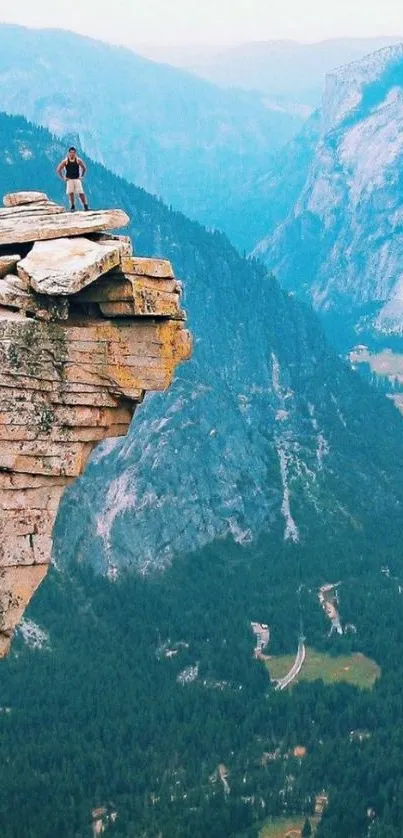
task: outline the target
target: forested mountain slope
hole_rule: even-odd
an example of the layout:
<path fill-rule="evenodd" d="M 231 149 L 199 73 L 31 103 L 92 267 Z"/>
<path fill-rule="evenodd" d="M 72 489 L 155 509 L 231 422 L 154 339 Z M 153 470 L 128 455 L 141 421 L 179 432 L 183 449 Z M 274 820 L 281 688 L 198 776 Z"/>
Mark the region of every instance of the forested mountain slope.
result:
<path fill-rule="evenodd" d="M 320 522 L 324 540 L 376 519 L 387 529 L 403 494 L 401 430 L 399 416 L 385 399 L 375 396 L 331 351 L 313 315 L 285 294 L 259 265 L 242 260 L 222 235 L 210 233 L 99 167 L 92 167 L 90 182 L 94 203 L 115 202 L 133 216 L 132 230 L 138 253 L 170 258 L 185 285 L 185 302 L 195 340 L 194 360 L 182 370 L 169 393 L 147 400 L 136 416 L 128 439 L 97 450 L 84 478 L 65 496 L 57 531 L 57 553 L 65 560 L 84 561 L 104 570 L 111 564 L 144 568 L 167 565 L 175 554 L 195 549 L 225 535 L 242 544 L 256 541 L 260 533 L 275 532 L 290 543 L 308 542 Z M 50 135 L 20 120 L 2 116 L 2 128 L 6 141 L 2 172 L 8 188 L 40 186 L 51 194 L 59 191 L 51 167 L 61 150 Z"/>
<path fill-rule="evenodd" d="M 223 236 L 212 234 L 96 164 L 90 166 L 89 189 L 92 205 L 117 204 L 129 212 L 138 253 L 171 258 L 185 286 L 185 300 L 196 341 L 194 357 L 167 394 L 147 400 L 136 415 L 128 440 L 98 449 L 83 480 L 66 496 L 56 533 L 58 568 L 44 584 L 28 615 L 38 623 L 25 625 L 9 660 L 3 662 L 0 720 L 0 761 L 5 768 L 0 786 L 0 831 L 4 838 L 90 838 L 95 806 L 118 815 L 108 834 L 129 838 L 224 838 L 256 838 L 266 816 L 312 815 L 316 796 L 325 788 L 330 802 L 317 838 L 367 838 L 369 809 L 377 811 L 374 835 L 399 838 L 399 772 L 403 751 L 400 723 L 402 712 L 401 510 L 403 499 L 403 446 L 400 417 L 390 403 L 375 394 L 332 352 L 311 312 L 284 293 L 259 265 L 241 259 Z M 270 654 L 295 652 L 302 629 L 309 643 L 326 654 L 366 653 L 382 667 L 382 678 L 372 691 L 343 684 L 302 683 L 289 693 L 274 692 L 263 663 L 253 657 L 252 619 L 270 623 Z M 39 188 L 61 197 L 53 167 L 63 148 L 51 135 L 19 118 L 0 116 L 4 149 L 0 169 L 4 189 Z M 317 599 L 320 584 L 343 581 L 340 610 L 348 632 L 329 636 L 329 621 Z M 303 745 L 308 751 L 305 759 L 294 756 L 294 748 Z M 350 735 L 363 729 L 363 742 Z M 109 571 L 114 584 L 97 571 Z"/>
<path fill-rule="evenodd" d="M 0 109 L 15 114 L 21 113 L 36 123 L 44 125 L 59 136 L 66 135 L 69 141 L 78 142 L 77 134 L 84 151 L 114 171 L 148 190 L 189 215 L 212 226 L 243 184 L 267 168 L 270 155 L 292 136 L 301 124 L 301 118 L 270 109 L 260 95 L 234 90 L 223 90 L 187 72 L 149 61 L 126 49 L 109 45 L 65 31 L 39 30 L 0 24 L 1 45 L 0 64 Z"/>
<path fill-rule="evenodd" d="M 262 542 L 257 550 L 219 541 L 199 554 L 180 558 L 167 572 L 157 577 L 124 576 L 114 584 L 84 572 L 52 573 L 30 607 L 30 623 L 24 626 L 8 660 L 2 662 L 2 710 L 0 714 L 0 756 L 4 769 L 0 791 L 0 831 L 5 838 L 91 838 L 91 810 L 102 805 L 119 816 L 108 834 L 124 838 L 158 838 L 257 838 L 266 816 L 312 815 L 316 796 L 326 790 L 330 801 L 317 838 L 367 838 L 369 809 L 376 808 L 376 838 L 401 838 L 400 767 L 403 749 L 400 719 L 403 711 L 401 651 L 403 624 L 398 580 L 393 577 L 400 563 L 396 541 L 389 547 L 374 535 L 357 572 L 352 570 L 364 545 L 359 531 L 353 539 L 328 544 L 323 559 L 331 576 L 316 573 L 322 545 L 314 540 L 305 548 L 281 548 L 281 539 Z M 270 655 L 284 649 L 294 657 L 301 616 L 308 641 L 328 656 L 357 650 L 377 659 L 383 674 L 374 690 L 362 690 L 347 684 L 302 683 L 282 694 L 271 688 L 263 663 L 254 659 L 250 620 L 269 621 L 271 632 Z M 317 585 L 342 577 L 341 606 L 343 620 L 355 625 L 356 634 L 328 638 L 328 623 L 317 602 Z M 304 759 L 292 756 L 296 746 L 308 749 Z M 228 794 L 220 778 L 220 768 L 227 772 Z M 390 564 L 390 577 L 380 572 L 383 561 Z"/>

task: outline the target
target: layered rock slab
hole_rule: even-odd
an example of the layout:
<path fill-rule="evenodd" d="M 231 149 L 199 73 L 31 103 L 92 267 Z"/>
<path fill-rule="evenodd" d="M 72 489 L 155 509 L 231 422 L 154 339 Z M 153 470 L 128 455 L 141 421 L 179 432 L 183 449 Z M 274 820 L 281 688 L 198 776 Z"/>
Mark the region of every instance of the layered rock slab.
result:
<path fill-rule="evenodd" d="M 62 209 L 48 211 L 46 222 L 39 208 L 48 202 L 42 196 L 25 200 L 24 193 L 7 197 L 9 211 L 0 211 L 0 242 L 6 228 L 22 226 L 21 237 L 41 218 L 41 243 L 32 245 L 24 259 L 9 263 L 10 272 L 0 282 L 0 656 L 8 652 L 13 630 L 31 597 L 46 574 L 51 557 L 53 528 L 62 491 L 81 473 L 94 446 L 105 437 L 126 435 L 133 413 L 147 391 L 162 390 L 170 385 L 176 365 L 191 356 L 191 339 L 182 322 L 184 315 L 180 307 L 181 286 L 174 278 L 171 263 L 132 257 L 130 239 L 98 233 L 95 238 L 87 213 L 82 213 L 90 238 L 76 238 L 78 226 L 68 239 L 48 236 L 54 219 L 67 215 Z M 112 217 L 104 210 L 101 218 Z M 48 261 L 44 269 L 44 254 Z"/>
<path fill-rule="evenodd" d="M 114 244 L 105 242 L 100 244 L 81 237 L 70 239 L 62 238 L 54 240 L 36 242 L 29 254 L 22 260 L 18 262 L 17 269 L 18 275 L 26 284 L 39 293 L 53 296 L 74 294 L 120 264 L 121 254 L 121 249 L 118 242 Z"/>
<path fill-rule="evenodd" d="M 134 257 L 122 260 L 122 270 L 123 272 L 137 276 L 146 276 L 157 279 L 173 279 L 174 275 L 171 263 L 167 260 L 155 259 L 150 259 L 142 257 Z"/>
<path fill-rule="evenodd" d="M 168 317 L 176 319 L 184 319 L 184 313 L 181 308 L 181 286 L 176 279 L 157 279 L 143 275 L 110 273 L 109 277 L 104 277 L 82 291 L 79 296 L 80 300 L 98 304 L 103 315 L 110 317 L 147 317 L 151 316 Z"/>
<path fill-rule="evenodd" d="M 39 295 L 26 288 L 26 284 L 16 275 L 9 274 L 0 280 L 0 306 L 15 310 L 25 314 L 34 314 L 39 319 L 52 320 L 63 319 L 67 319 L 69 312 L 69 303 L 67 297 L 60 297 L 56 298 L 43 295 Z M 6 317 L 3 311 L 2 316 Z"/>
<path fill-rule="evenodd" d="M 20 206 L 14 208 L 0 210 L 0 245 L 6 245 L 77 236 L 125 227 L 129 221 L 127 214 L 120 210 L 105 210 L 70 213 L 57 206 L 53 211 L 50 206 L 39 204 Z"/>
<path fill-rule="evenodd" d="M 3 203 L 5 207 L 13 207 L 22 205 L 25 206 L 37 203 L 49 203 L 49 199 L 45 193 L 37 191 L 32 191 L 28 192 L 19 192 L 6 194 L 3 199 Z"/>

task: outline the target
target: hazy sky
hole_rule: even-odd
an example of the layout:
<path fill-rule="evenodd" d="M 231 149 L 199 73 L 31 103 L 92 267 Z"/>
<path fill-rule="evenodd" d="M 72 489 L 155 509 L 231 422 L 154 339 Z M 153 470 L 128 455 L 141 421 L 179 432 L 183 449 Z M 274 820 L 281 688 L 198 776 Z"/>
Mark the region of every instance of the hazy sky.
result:
<path fill-rule="evenodd" d="M 34 26 L 51 26 L 69 29 L 103 39 L 132 45 L 136 43 L 163 44 L 189 43 L 224 44 L 244 41 L 291 38 L 306 41 L 342 36 L 402 35 L 403 31 L 403 0 L 79 0 L 0 0 L 0 20 Z"/>

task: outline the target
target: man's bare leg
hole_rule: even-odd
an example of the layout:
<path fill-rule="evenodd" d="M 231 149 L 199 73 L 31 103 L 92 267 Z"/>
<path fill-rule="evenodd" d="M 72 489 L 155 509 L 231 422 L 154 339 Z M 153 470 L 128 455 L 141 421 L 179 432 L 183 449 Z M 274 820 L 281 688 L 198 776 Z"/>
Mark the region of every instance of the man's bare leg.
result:
<path fill-rule="evenodd" d="M 70 205 L 70 210 L 73 211 L 75 210 L 75 197 L 74 192 L 67 192 Z"/>
<path fill-rule="evenodd" d="M 81 193 L 80 192 L 79 197 L 83 206 L 86 211 L 89 209 L 87 199 L 85 193 Z"/>

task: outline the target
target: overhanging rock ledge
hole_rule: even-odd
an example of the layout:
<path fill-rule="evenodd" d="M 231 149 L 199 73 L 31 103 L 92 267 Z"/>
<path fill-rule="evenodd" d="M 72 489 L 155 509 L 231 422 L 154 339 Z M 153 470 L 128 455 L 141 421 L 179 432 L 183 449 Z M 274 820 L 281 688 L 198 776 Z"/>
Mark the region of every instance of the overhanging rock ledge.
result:
<path fill-rule="evenodd" d="M 168 261 L 134 257 L 129 237 L 109 234 L 106 230 L 123 228 L 130 219 L 120 210 L 68 213 L 39 192 L 23 192 L 5 196 L 0 216 L 0 658 L 8 652 L 14 630 L 32 596 L 46 574 L 51 559 L 53 527 L 63 490 L 81 473 L 94 446 L 106 437 L 125 436 L 135 409 L 148 391 L 164 390 L 170 385 L 177 365 L 191 356 L 191 339 L 181 307 L 181 288 Z"/>

